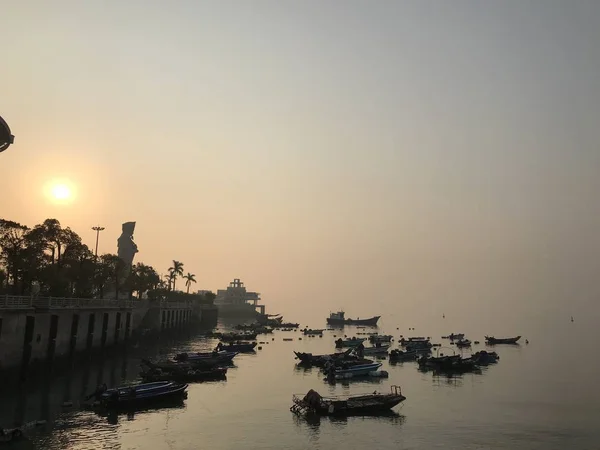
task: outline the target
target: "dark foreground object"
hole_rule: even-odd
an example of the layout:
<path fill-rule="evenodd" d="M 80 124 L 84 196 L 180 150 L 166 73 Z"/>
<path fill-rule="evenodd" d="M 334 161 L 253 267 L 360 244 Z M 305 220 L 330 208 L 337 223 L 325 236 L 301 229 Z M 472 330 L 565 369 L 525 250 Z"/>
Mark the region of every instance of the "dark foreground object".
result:
<path fill-rule="evenodd" d="M 365 395 L 353 396 L 322 397 L 315 391 L 311 389 L 304 397 L 293 395 L 293 406 L 289 409 L 297 415 L 313 414 L 331 416 L 369 415 L 388 412 L 395 406 L 399 404 L 406 399 L 402 394 L 399 386 L 391 386 L 391 393 L 387 394 L 374 393 Z"/>
<path fill-rule="evenodd" d="M 0 116 L 0 152 L 2 152 L 8 148 L 14 141 L 14 137 L 11 133 L 11 131 L 7 123 Z M 0 440 L 0 443 L 4 441 Z M 2 438 L 4 436 L 0 436 Z"/>

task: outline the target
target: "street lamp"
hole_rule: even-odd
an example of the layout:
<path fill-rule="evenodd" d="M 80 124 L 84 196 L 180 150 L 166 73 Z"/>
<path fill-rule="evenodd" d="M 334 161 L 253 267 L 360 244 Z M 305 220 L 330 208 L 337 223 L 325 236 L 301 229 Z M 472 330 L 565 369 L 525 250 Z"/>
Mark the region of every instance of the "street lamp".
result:
<path fill-rule="evenodd" d="M 92 230 L 96 231 L 97 235 L 96 238 L 95 255 L 96 260 L 97 258 L 98 252 L 98 248 L 99 234 L 101 230 L 102 232 L 105 228 L 104 227 L 96 226 L 91 228 L 93 229 Z"/>

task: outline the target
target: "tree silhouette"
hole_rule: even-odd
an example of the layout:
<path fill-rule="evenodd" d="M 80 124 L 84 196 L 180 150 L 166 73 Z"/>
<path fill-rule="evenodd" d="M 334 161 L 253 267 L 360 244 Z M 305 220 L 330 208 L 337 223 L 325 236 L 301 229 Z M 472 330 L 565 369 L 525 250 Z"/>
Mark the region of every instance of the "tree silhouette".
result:
<path fill-rule="evenodd" d="M 185 276 L 182 277 L 186 280 L 185 286 L 186 284 L 187 290 L 188 295 L 189 293 L 190 287 L 192 283 L 196 283 L 195 274 L 192 274 L 188 272 Z"/>
<path fill-rule="evenodd" d="M 173 260 L 173 266 L 168 269 L 172 283 L 172 290 L 175 291 L 175 285 L 177 276 L 183 276 L 183 263 L 179 261 L 175 260 Z"/>

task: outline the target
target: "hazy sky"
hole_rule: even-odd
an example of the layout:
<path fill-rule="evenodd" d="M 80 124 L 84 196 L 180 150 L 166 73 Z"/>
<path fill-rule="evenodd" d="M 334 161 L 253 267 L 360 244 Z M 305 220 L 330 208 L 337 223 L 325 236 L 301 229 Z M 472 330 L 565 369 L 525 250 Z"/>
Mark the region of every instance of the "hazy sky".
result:
<path fill-rule="evenodd" d="M 323 314 L 342 306 L 352 315 L 398 311 L 445 312 L 489 309 L 532 311 L 548 308 L 598 314 L 600 292 L 600 2 L 594 1 L 231 1 L 64 1 L 2 0 L 0 112 L 16 135 L 15 145 L 0 155 L 0 216 L 32 225 L 52 216 L 76 230 L 93 247 L 95 224 L 106 226 L 100 241 L 101 252 L 115 251 L 121 222 L 135 220 L 139 259 L 164 272 L 172 259 L 180 259 L 199 281 L 197 287 L 217 290 L 237 276 L 260 293 L 272 312 L 301 315 L 303 309 Z M 67 205 L 54 203 L 43 192 L 57 180 L 71 185 L 76 195 Z"/>

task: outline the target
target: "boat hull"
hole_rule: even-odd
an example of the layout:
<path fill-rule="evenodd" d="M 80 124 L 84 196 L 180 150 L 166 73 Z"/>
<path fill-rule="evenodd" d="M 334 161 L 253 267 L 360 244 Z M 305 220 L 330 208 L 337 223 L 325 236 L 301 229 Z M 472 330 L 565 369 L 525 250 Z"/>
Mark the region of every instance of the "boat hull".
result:
<path fill-rule="evenodd" d="M 101 397 L 101 402 L 108 406 L 118 407 L 125 406 L 134 406 L 171 399 L 185 397 L 188 384 L 175 383 L 166 381 L 160 382 L 148 383 L 130 387 L 121 387 L 107 390 Z"/>
<path fill-rule="evenodd" d="M 336 326 L 353 325 L 373 326 L 377 326 L 377 323 L 380 317 L 381 316 L 376 316 L 371 318 L 365 319 L 347 319 L 327 318 L 327 324 Z"/>
<path fill-rule="evenodd" d="M 490 345 L 503 344 L 518 344 L 519 339 L 520 341 L 521 336 L 519 336 L 512 338 L 499 338 L 489 337 L 485 336 L 486 344 Z"/>

